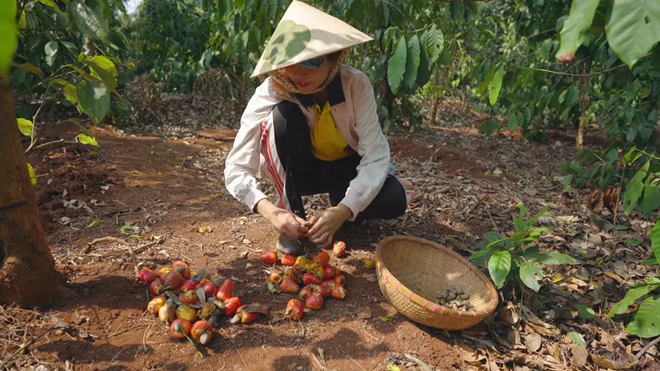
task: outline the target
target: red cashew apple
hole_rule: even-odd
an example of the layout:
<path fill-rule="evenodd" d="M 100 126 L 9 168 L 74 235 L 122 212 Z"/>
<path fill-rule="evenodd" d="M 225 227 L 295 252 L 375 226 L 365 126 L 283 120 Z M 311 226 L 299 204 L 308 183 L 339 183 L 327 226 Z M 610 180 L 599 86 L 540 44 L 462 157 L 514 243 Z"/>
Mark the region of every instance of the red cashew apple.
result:
<path fill-rule="evenodd" d="M 158 279 L 158 274 L 152 271 L 151 269 L 147 268 L 142 268 L 139 273 L 139 279 L 148 284 L 151 284 L 157 277 Z"/>
<path fill-rule="evenodd" d="M 176 339 L 183 339 L 190 334 L 191 328 L 191 323 L 187 319 L 181 318 L 173 320 L 170 326 L 169 331 L 170 336 Z"/>
<path fill-rule="evenodd" d="M 331 295 L 331 291 L 328 287 L 321 285 L 317 285 L 314 289 L 314 291 L 320 293 L 323 298 L 325 298 Z"/>
<path fill-rule="evenodd" d="M 179 272 L 184 279 L 190 279 L 191 277 L 191 272 L 190 268 L 188 264 L 182 261 L 177 261 L 173 263 L 173 269 L 179 271 Z"/>
<path fill-rule="evenodd" d="M 261 260 L 267 264 L 275 264 L 277 261 L 277 253 L 272 251 L 268 252 L 265 252 L 261 254 L 260 255 L 260 260 Z"/>
<path fill-rule="evenodd" d="M 304 273 L 302 276 L 303 285 L 304 284 L 306 285 L 311 284 L 321 284 L 321 282 L 314 274 L 310 273 Z"/>
<path fill-rule="evenodd" d="M 287 304 L 285 312 L 285 315 L 294 320 L 299 320 L 302 318 L 304 311 L 303 305 L 302 304 L 299 300 L 295 299 L 291 299 Z"/>
<path fill-rule="evenodd" d="M 156 279 L 150 283 L 150 293 L 153 295 L 159 295 L 163 293 L 165 291 L 161 280 L 160 279 Z"/>
<path fill-rule="evenodd" d="M 324 267 L 329 264 L 330 257 L 328 253 L 324 251 L 323 251 L 314 257 L 312 261 L 315 262 L 319 262 L 322 267 Z"/>
<path fill-rule="evenodd" d="M 284 254 L 284 255 L 281 260 L 282 265 L 288 266 L 292 266 L 295 264 L 296 258 L 292 255 L 288 254 Z"/>
<path fill-rule="evenodd" d="M 218 290 L 216 294 L 216 298 L 219 300 L 224 302 L 233 296 L 234 284 L 232 281 L 227 279 L 223 281 L 221 285 L 218 288 Z"/>
<path fill-rule="evenodd" d="M 297 294 L 298 293 L 300 289 L 298 284 L 292 279 L 288 277 L 283 279 L 282 283 L 280 285 L 280 289 L 285 292 L 293 294 Z"/>
<path fill-rule="evenodd" d="M 195 342 L 204 345 L 208 344 L 211 340 L 213 336 L 213 331 L 211 325 L 207 322 L 202 320 L 195 323 L 192 327 L 190 333 Z"/>
<path fill-rule="evenodd" d="M 346 246 L 345 242 L 341 241 L 337 241 L 333 246 L 333 250 L 332 251 L 334 256 L 339 258 L 343 256 L 344 255 L 346 250 Z"/>
<path fill-rule="evenodd" d="M 334 299 L 342 300 L 345 298 L 346 294 L 345 288 L 342 286 L 338 286 L 333 289 L 331 294 Z"/>
<path fill-rule="evenodd" d="M 315 310 L 319 310 L 322 308 L 323 302 L 323 298 L 320 293 L 316 292 L 313 292 L 306 300 L 306 306 L 310 309 Z"/>
<path fill-rule="evenodd" d="M 187 280 L 183 282 L 180 289 L 182 292 L 193 291 L 197 288 L 197 284 L 191 280 Z"/>
<path fill-rule="evenodd" d="M 300 290 L 298 294 L 300 299 L 302 300 L 306 300 L 308 296 L 312 294 L 313 290 L 312 285 L 307 285 Z"/>
<path fill-rule="evenodd" d="M 163 282 L 163 286 L 166 290 L 170 290 L 179 289 L 183 283 L 184 279 L 182 275 L 176 270 L 171 270 L 167 275 L 164 281 Z"/>
<path fill-rule="evenodd" d="M 240 298 L 236 297 L 232 297 L 227 300 L 223 303 L 225 307 L 225 315 L 229 317 L 234 316 L 236 313 L 238 308 L 241 307 L 241 303 Z"/>

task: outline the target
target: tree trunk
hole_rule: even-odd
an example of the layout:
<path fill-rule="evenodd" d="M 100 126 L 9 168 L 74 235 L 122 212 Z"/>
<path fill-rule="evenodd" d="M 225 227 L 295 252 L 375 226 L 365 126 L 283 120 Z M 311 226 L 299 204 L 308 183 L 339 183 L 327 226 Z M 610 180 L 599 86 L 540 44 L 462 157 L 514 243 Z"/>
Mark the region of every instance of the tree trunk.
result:
<path fill-rule="evenodd" d="M 436 125 L 437 111 L 439 106 L 440 100 L 440 93 L 436 92 L 434 95 L 432 104 L 429 116 L 429 125 L 434 126 Z M 436 87 L 437 89 L 437 84 Z"/>
<path fill-rule="evenodd" d="M 53 257 L 47 244 L 42 225 L 34 190 L 28 173 L 26 160 L 20 140 L 20 136 L 14 111 L 12 91 L 8 83 L 0 77 L 0 149 L 2 149 L 2 160 L 0 164 L 0 219 L 0 304 L 16 303 L 29 306 L 40 306 L 49 304 L 60 292 L 60 285 L 63 281 L 62 276 L 56 271 Z"/>
<path fill-rule="evenodd" d="M 578 130 L 576 137 L 576 150 L 579 151 L 583 149 L 584 145 L 584 135 L 585 123 L 586 119 L 585 115 L 589 102 L 589 77 L 580 77 L 579 84 L 579 99 L 581 111 Z M 583 63 L 580 69 L 580 74 L 584 74 L 585 72 L 584 64 Z"/>

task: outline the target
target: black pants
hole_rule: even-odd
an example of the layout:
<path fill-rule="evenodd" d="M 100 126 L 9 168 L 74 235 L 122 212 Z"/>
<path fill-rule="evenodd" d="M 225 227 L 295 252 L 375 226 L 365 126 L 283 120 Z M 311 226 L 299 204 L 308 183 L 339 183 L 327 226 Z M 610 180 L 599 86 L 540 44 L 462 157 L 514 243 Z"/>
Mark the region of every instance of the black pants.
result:
<path fill-rule="evenodd" d="M 302 200 L 302 196 L 324 193 L 328 193 L 332 206 L 336 206 L 343 198 L 351 180 L 357 176 L 357 168 L 362 157 L 356 154 L 331 162 L 319 160 L 313 154 L 309 127 L 306 119 L 299 107 L 293 103 L 285 101 L 275 106 L 273 120 L 276 146 L 279 157 L 286 172 L 285 191 L 293 212 L 301 218 L 306 219 Z M 367 208 L 358 215 L 354 222 L 358 224 L 368 219 L 393 219 L 404 214 L 407 204 L 405 190 L 401 183 L 393 176 L 388 176 L 379 193 Z"/>

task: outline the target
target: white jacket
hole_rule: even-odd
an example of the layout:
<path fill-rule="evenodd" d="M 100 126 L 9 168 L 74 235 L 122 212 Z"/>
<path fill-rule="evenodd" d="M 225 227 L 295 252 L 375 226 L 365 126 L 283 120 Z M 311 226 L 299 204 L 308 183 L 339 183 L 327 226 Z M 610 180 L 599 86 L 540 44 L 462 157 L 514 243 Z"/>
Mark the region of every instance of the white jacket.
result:
<path fill-rule="evenodd" d="M 243 203 L 253 211 L 257 203 L 266 197 L 259 188 L 256 180 L 258 175 L 266 175 L 274 184 L 279 196 L 276 205 L 281 208 L 289 208 L 285 190 L 286 175 L 279 160 L 275 146 L 271 112 L 276 104 L 284 100 L 293 101 L 299 105 L 308 119 L 309 126 L 313 127 L 317 122 L 316 111 L 293 96 L 276 88 L 269 76 L 256 90 L 243 113 L 240 127 L 231 150 L 226 159 L 225 176 L 226 187 L 230 194 Z M 331 106 L 331 114 L 334 121 L 348 145 L 363 158 L 357 168 L 358 174 L 351 182 L 341 203 L 348 207 L 352 212 L 351 221 L 370 204 L 379 192 L 390 170 L 390 149 L 379 123 L 374 92 L 373 88 L 367 76 L 359 70 L 343 64 L 339 71 L 340 83 L 339 95 L 343 92 L 343 102 Z"/>

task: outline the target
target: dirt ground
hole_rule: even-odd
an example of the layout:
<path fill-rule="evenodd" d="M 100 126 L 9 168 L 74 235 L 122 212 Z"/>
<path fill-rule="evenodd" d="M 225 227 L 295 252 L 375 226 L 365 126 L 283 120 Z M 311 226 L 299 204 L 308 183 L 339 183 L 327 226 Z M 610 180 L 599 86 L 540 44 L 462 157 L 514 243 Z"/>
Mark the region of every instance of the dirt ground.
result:
<path fill-rule="evenodd" d="M 34 343 L 25 355 L 16 355 L 15 362 L 25 368 L 38 362 L 47 369 L 108 370 L 385 370 L 389 355 L 409 354 L 439 370 L 467 369 L 459 349 L 465 336 L 479 338 L 489 334 L 483 325 L 454 334 L 416 324 L 396 312 L 385 300 L 375 280 L 375 271 L 364 268 L 362 259 L 373 256 L 375 244 L 385 236 L 405 233 L 435 240 L 467 256 L 484 233 L 506 224 L 518 199 L 535 205 L 541 198 L 559 209 L 581 203 L 581 194 L 567 199 L 551 181 L 559 162 L 569 160 L 572 153 L 572 137 L 556 137 L 548 144 L 529 143 L 508 134 L 486 139 L 473 128 L 438 128 L 413 135 L 398 135 L 388 137 L 399 176 L 412 181 L 416 198 L 405 216 L 395 221 L 373 221 L 345 240 L 350 249 L 346 257 L 332 260 L 346 275 L 348 295 L 344 301 L 327 300 L 322 311 L 306 314 L 301 322 L 285 321 L 271 324 L 265 317 L 249 325 L 229 325 L 225 319 L 211 346 L 201 349 L 204 358 L 199 357 L 189 343 L 171 340 L 164 325 L 144 311 L 149 300 L 146 285 L 135 280 L 135 265 L 159 268 L 183 259 L 195 269 L 206 268 L 211 274 L 234 278 L 242 302 L 267 302 L 275 309 L 283 309 L 291 295 L 269 293 L 262 269 L 267 266 L 257 259 L 260 252 L 274 249 L 275 233 L 262 217 L 250 213 L 227 193 L 223 185 L 224 158 L 231 145 L 232 132 L 209 130 L 193 138 L 173 140 L 143 135 L 127 135 L 111 126 L 92 127 L 101 148 L 61 142 L 35 151 L 28 157 L 38 176 L 37 195 L 48 240 L 59 269 L 66 274 L 72 295 L 45 312 L 23 311 L 24 319 L 35 326 L 33 337 L 47 330 L 53 315 L 78 329 L 77 333 L 53 331 Z M 125 239 L 137 251 L 133 254 L 112 255 L 126 247 L 108 241 L 87 246 L 92 240 L 108 236 Z M 48 140 L 71 139 L 80 132 L 74 127 L 61 127 L 48 133 Z M 129 224 L 142 241 L 122 234 L 121 227 Z M 356 313 L 367 306 L 374 314 L 368 319 L 359 318 Z M 199 233 L 199 227 L 213 227 L 212 233 Z M 309 199 L 308 205 L 319 206 L 320 198 Z M 391 322 L 378 318 L 395 315 Z"/>

